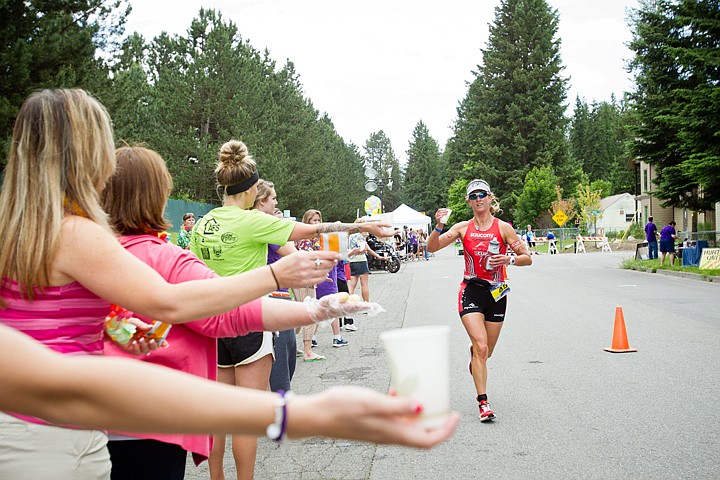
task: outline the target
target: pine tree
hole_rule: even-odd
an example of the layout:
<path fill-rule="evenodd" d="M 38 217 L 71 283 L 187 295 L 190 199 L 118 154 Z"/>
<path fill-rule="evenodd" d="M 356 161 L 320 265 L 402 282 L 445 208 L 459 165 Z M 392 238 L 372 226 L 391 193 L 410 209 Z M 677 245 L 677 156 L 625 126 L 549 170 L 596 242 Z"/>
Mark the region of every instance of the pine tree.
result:
<path fill-rule="evenodd" d="M 717 0 L 642 0 L 632 16 L 634 31 L 630 47 L 635 53 L 630 69 L 635 73 L 636 91 L 631 94 L 636 122 L 633 123 L 633 149 L 638 158 L 655 166 L 657 175 L 654 195 L 663 200 L 663 205 L 703 210 L 720 200 L 720 79 L 720 5 Z"/>
<path fill-rule="evenodd" d="M 421 120 L 415 127 L 407 154 L 408 160 L 405 173 L 402 196 L 402 202 L 419 211 L 423 211 L 432 216 L 438 208 L 445 206 L 448 185 L 446 177 L 446 170 L 443 163 L 437 142 L 432 138 L 426 125 Z"/>
<path fill-rule="evenodd" d="M 569 134 L 571 157 L 581 165 L 586 176 L 582 181 L 586 183 L 598 180 L 604 180 L 611 184 L 610 194 L 631 192 L 633 188 L 634 171 L 631 167 L 630 155 L 626 147 L 628 136 L 626 111 L 612 97 L 610 102 L 596 102 L 590 106 L 578 98 L 572 120 Z"/>
<path fill-rule="evenodd" d="M 569 149 L 570 157 L 578 162 L 585 172 L 586 170 L 586 161 L 590 158 L 591 154 L 590 143 L 592 127 L 590 109 L 587 103 L 579 97 L 576 97 L 575 107 L 572 118 L 570 122 L 569 139 Z"/>
<path fill-rule="evenodd" d="M 0 145 L 4 162 L 5 144 L 11 133 L 12 125 L 22 103 L 32 91 L 43 88 L 74 87 L 84 88 L 97 95 L 107 85 L 104 81 L 107 77 L 105 64 L 95 56 L 100 49 L 110 56 L 115 52 L 118 40 L 124 31 L 124 24 L 130 9 L 125 0 L 76 0 L 71 2 L 60 0 L 0 1 Z"/>
<path fill-rule="evenodd" d="M 259 51 L 241 37 L 236 24 L 225 20 L 217 11 L 201 9 L 184 36 L 162 34 L 147 45 L 138 34 L 127 41 L 114 72 L 111 111 L 119 126 L 117 132 L 131 141 L 143 141 L 165 158 L 174 180 L 174 195 L 214 203 L 221 201 L 216 194 L 214 170 L 221 145 L 232 138 L 245 142 L 256 161 L 262 177 L 275 183 L 281 207 L 297 215 L 310 208 L 320 208 L 328 219 L 352 220 L 363 199 L 363 160 L 356 147 L 344 143 L 327 115 L 322 116 L 303 95 L 299 77 L 291 61 L 280 67 L 271 59 L 268 52 Z"/>
<path fill-rule="evenodd" d="M 467 178 L 478 177 L 487 180 L 499 198 L 509 219 L 516 204 L 513 194 L 522 191 L 525 176 L 533 166 L 552 166 L 565 188 L 578 182 L 581 172 L 580 167 L 568 160 L 565 133 L 567 122 L 564 116 L 567 79 L 563 78 L 560 54 L 560 42 L 556 37 L 559 19 L 557 11 L 550 8 L 545 0 L 501 0 L 490 28 L 489 42 L 483 53 L 483 64 L 478 66 L 476 77 L 459 109 L 452 149 L 453 158 L 449 159 L 450 165 L 465 164 L 463 175 Z"/>

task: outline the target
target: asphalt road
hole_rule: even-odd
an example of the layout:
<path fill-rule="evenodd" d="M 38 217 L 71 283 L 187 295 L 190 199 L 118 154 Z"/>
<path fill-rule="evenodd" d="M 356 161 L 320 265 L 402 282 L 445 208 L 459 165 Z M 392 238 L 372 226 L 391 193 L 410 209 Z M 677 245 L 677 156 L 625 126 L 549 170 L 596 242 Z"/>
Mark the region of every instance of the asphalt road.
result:
<path fill-rule="evenodd" d="M 505 325 L 495 353 L 489 362 L 488 396 L 499 418 L 492 424 L 479 423 L 471 378 L 467 372 L 468 340 L 456 313 L 456 294 L 464 262 L 449 248 L 427 262 L 407 263 L 397 275 L 380 272 L 371 274 L 371 295 L 388 310 L 380 317 L 358 319 L 360 331 L 343 334 L 352 343 L 346 348 L 332 349 L 330 329 L 320 331 L 318 352 L 328 356 L 326 361 L 299 365 L 293 382 L 296 393 L 316 392 L 334 385 L 355 384 L 386 392 L 390 377 L 378 335 L 386 329 L 438 324 L 451 325 L 451 398 L 453 408 L 463 416 L 454 438 L 430 451 L 321 439 L 296 440 L 280 448 L 261 438 L 256 465 L 257 479 L 497 479 L 718 478 L 720 474 L 720 409 L 716 404 L 720 385 L 720 284 L 618 269 L 621 260 L 632 253 L 597 253 L 534 256 L 534 266 L 510 269 L 511 288 Z M 602 350 L 611 344 L 616 306 L 622 306 L 630 344 L 638 353 L 612 354 Z M 206 463 L 198 467 L 188 466 L 187 479 L 208 478 Z M 226 478 L 236 478 L 231 455 L 226 454 Z"/>

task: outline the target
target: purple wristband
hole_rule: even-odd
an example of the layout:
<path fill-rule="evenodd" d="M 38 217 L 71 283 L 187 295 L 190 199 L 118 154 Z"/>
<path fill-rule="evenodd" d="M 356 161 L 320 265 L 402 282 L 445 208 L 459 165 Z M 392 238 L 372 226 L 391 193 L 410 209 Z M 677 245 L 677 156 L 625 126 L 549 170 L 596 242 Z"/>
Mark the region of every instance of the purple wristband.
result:
<path fill-rule="evenodd" d="M 266 433 L 268 438 L 280 444 L 286 437 L 287 421 L 287 404 L 292 392 L 286 392 L 282 390 L 278 390 L 279 397 L 275 402 L 275 421 L 267 427 Z"/>

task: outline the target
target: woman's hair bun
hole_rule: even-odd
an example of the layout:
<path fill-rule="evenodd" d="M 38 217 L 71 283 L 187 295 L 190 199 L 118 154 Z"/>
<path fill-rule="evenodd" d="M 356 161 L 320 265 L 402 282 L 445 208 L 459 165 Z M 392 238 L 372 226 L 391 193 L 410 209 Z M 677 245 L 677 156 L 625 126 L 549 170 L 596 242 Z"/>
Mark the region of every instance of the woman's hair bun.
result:
<path fill-rule="evenodd" d="M 230 140 L 221 147 L 219 159 L 222 164 L 233 165 L 238 165 L 244 163 L 249 158 L 250 158 L 247 146 L 242 141 L 234 140 Z"/>

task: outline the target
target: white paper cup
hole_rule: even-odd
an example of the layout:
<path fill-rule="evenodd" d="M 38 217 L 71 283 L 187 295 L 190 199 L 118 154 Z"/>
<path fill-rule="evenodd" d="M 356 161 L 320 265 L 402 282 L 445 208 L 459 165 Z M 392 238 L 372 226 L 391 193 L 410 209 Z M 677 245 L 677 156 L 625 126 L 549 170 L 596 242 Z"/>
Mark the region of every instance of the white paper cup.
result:
<path fill-rule="evenodd" d="M 440 223 L 442 223 L 444 225 L 447 223 L 452 212 L 452 209 L 447 209 L 446 208 L 447 212 L 442 218 L 441 216 Z"/>
<path fill-rule="evenodd" d="M 424 409 L 419 417 L 419 424 L 428 429 L 439 427 L 444 424 L 450 411 L 449 384 L 449 326 L 427 326 L 387 331 L 379 335 L 386 351 L 391 372 L 391 388 L 396 391 L 398 396 L 409 398 L 421 404 Z"/>

